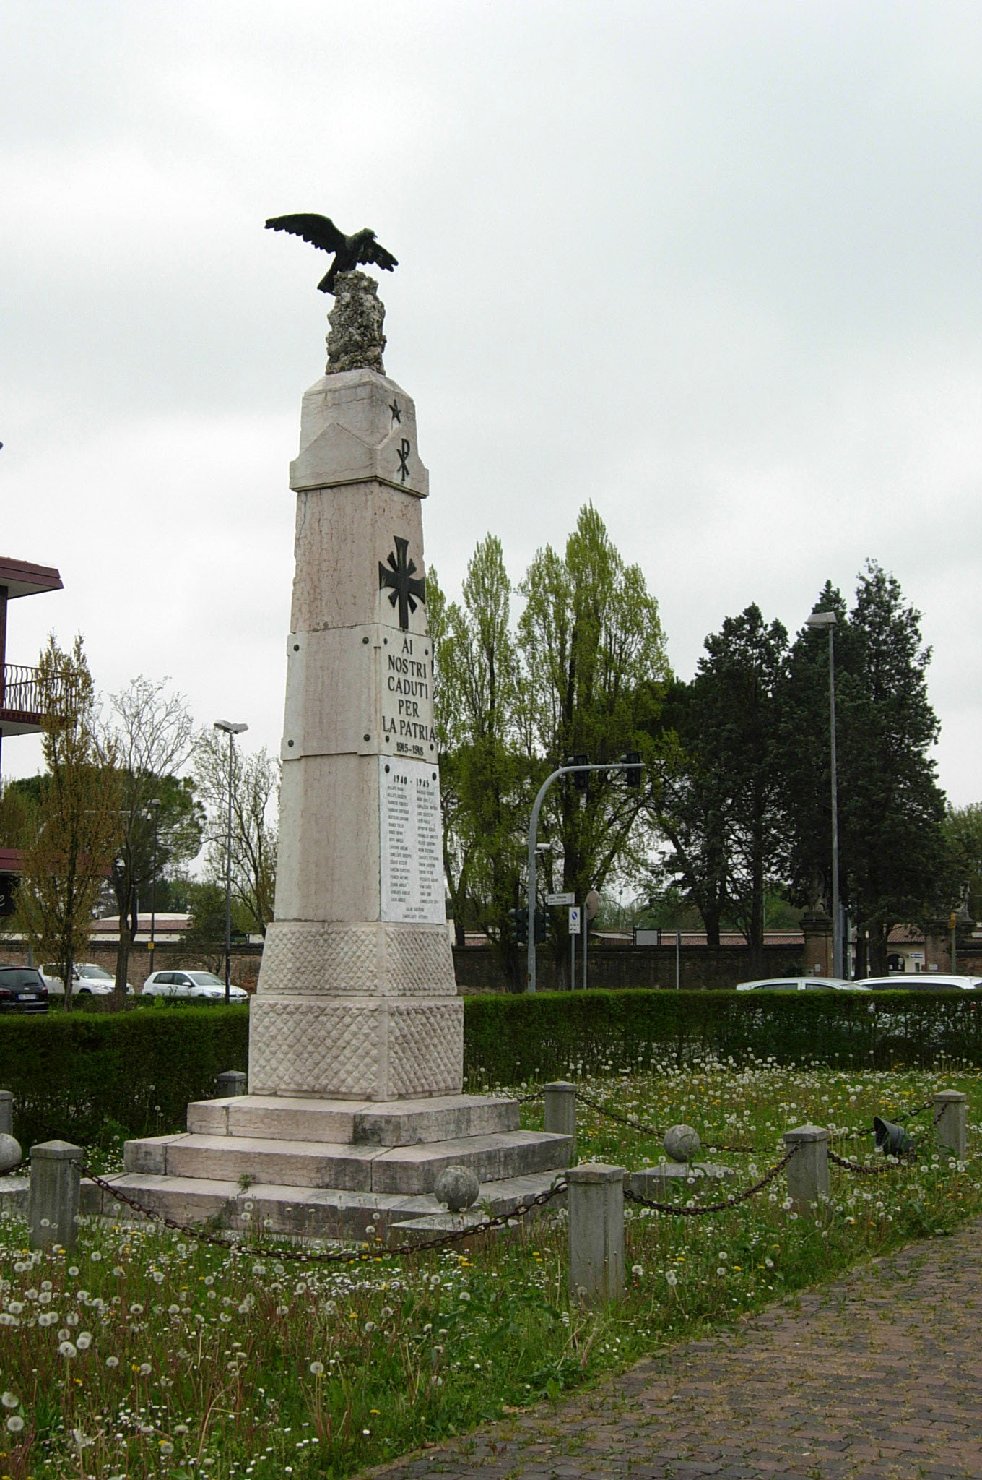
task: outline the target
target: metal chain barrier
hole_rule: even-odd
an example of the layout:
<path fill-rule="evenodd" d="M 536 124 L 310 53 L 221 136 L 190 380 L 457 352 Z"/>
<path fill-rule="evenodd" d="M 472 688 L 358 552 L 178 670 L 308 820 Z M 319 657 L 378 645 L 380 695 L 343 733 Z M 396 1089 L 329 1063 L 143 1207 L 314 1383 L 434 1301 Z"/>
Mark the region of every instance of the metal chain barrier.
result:
<path fill-rule="evenodd" d="M 873 1176 L 882 1175 L 903 1167 L 902 1163 L 898 1162 L 875 1165 L 868 1165 L 860 1163 L 841 1157 L 829 1149 L 827 1153 L 829 1162 L 843 1169 L 859 1175 L 866 1175 Z"/>
<path fill-rule="evenodd" d="M 692 1217 L 729 1210 L 748 1200 L 766 1188 L 784 1170 L 800 1148 L 794 1145 L 782 1159 L 771 1168 L 757 1183 L 740 1193 L 715 1203 L 696 1206 L 663 1203 L 648 1199 L 626 1187 L 624 1193 L 625 1200 L 671 1216 Z"/>
<path fill-rule="evenodd" d="M 314 1251 L 287 1246 L 246 1245 L 200 1227 L 186 1225 L 142 1204 L 83 1165 L 82 1174 L 103 1191 L 138 1214 L 168 1229 L 207 1245 L 237 1252 L 247 1252 L 255 1257 L 291 1260 L 296 1262 L 346 1264 L 372 1262 L 391 1257 L 405 1257 L 441 1248 L 481 1234 L 514 1225 L 518 1221 L 525 1219 L 567 1190 L 566 1178 L 562 1177 L 541 1193 L 525 1201 L 509 1212 L 496 1215 L 481 1222 L 452 1230 L 425 1241 L 406 1242 L 398 1245 L 352 1251 L 334 1250 Z"/>
<path fill-rule="evenodd" d="M 654 1127 L 611 1110 L 600 1102 L 587 1095 L 577 1087 L 575 1092 L 577 1099 L 581 1100 L 606 1118 L 639 1132 L 657 1137 L 663 1137 L 665 1133 Z M 739 1154 L 753 1154 L 754 1148 L 743 1146 L 737 1146 L 720 1143 L 711 1143 L 706 1149 L 712 1151 L 722 1151 Z"/>

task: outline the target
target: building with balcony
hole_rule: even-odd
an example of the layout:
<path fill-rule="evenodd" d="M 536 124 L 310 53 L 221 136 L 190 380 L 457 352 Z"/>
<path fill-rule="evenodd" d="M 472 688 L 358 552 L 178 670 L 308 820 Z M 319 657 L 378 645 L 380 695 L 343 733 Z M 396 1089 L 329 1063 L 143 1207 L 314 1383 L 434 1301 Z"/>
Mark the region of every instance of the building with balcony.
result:
<path fill-rule="evenodd" d="M 2 777 L 2 747 L 7 737 L 41 732 L 48 707 L 48 696 L 38 668 L 7 662 L 8 605 L 14 599 L 63 589 L 63 583 L 56 569 L 0 556 L 0 777 Z M 8 841 L 0 836 L 0 914 L 9 913 L 12 908 L 14 883 L 20 871 L 20 853 L 4 845 Z"/>

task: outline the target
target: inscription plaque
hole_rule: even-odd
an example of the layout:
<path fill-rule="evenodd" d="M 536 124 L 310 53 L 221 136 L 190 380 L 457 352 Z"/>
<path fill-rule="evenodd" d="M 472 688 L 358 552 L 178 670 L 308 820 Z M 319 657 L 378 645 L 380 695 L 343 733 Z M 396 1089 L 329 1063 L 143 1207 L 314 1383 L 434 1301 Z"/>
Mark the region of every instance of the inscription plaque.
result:
<path fill-rule="evenodd" d="M 389 627 L 380 650 L 379 690 L 380 694 L 382 745 L 387 756 L 434 760 L 437 754 L 434 729 L 432 640 L 428 636 L 396 631 Z"/>
<path fill-rule="evenodd" d="M 446 916 L 442 850 L 442 826 L 438 775 L 435 765 L 411 760 L 391 761 L 383 757 L 379 761 L 381 920 L 406 923 L 445 924 Z"/>

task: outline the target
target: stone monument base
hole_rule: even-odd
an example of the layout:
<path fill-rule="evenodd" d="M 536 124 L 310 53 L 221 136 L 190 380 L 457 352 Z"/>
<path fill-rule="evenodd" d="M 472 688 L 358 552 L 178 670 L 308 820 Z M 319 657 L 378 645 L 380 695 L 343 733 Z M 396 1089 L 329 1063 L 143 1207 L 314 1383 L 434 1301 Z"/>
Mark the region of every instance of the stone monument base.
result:
<path fill-rule="evenodd" d="M 325 1238 L 385 1237 L 391 1227 L 442 1213 L 433 1191 L 439 1173 L 452 1164 L 471 1168 L 480 1182 L 478 1206 L 495 1214 L 508 1212 L 546 1188 L 568 1165 L 572 1150 L 571 1136 L 520 1130 L 518 1102 L 500 1097 L 455 1095 L 386 1102 L 317 1099 L 305 1097 L 246 1095 L 193 1103 L 188 1107 L 187 1132 L 126 1142 L 123 1175 L 112 1179 L 114 1186 L 144 1207 L 180 1223 L 214 1222 L 233 1231 Z M 121 1206 L 106 1193 L 104 1208 L 93 1208 L 87 1196 L 83 1211 L 119 1212 Z"/>

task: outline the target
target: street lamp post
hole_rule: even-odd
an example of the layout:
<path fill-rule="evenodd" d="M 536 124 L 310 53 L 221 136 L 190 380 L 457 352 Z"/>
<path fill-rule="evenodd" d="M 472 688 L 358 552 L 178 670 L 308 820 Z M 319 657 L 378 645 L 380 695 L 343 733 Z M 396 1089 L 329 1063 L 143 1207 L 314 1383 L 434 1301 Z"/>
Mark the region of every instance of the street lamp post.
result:
<path fill-rule="evenodd" d="M 832 972 L 835 977 L 843 977 L 843 947 L 839 892 L 839 855 L 836 744 L 835 682 L 834 671 L 834 630 L 837 618 L 833 610 L 813 612 L 806 620 L 805 625 L 814 630 L 826 629 L 828 633 L 829 704 L 830 724 L 830 763 L 832 858 L 831 904 L 833 937 L 833 957 Z"/>
<path fill-rule="evenodd" d="M 148 946 L 151 973 L 154 969 L 157 873 L 158 867 L 158 840 L 159 810 L 161 803 L 159 798 L 152 798 L 148 804 L 151 810 L 153 825 L 153 843 L 151 889 L 151 912 L 150 933 Z"/>
<path fill-rule="evenodd" d="M 233 789 L 234 736 L 247 730 L 249 726 L 243 722 L 220 721 L 215 721 L 213 727 L 217 730 L 227 733 L 229 742 L 228 765 L 228 799 L 226 845 L 225 893 L 225 949 L 224 972 L 225 1001 L 229 1004 L 230 998 L 231 922 L 231 872 Z"/>

